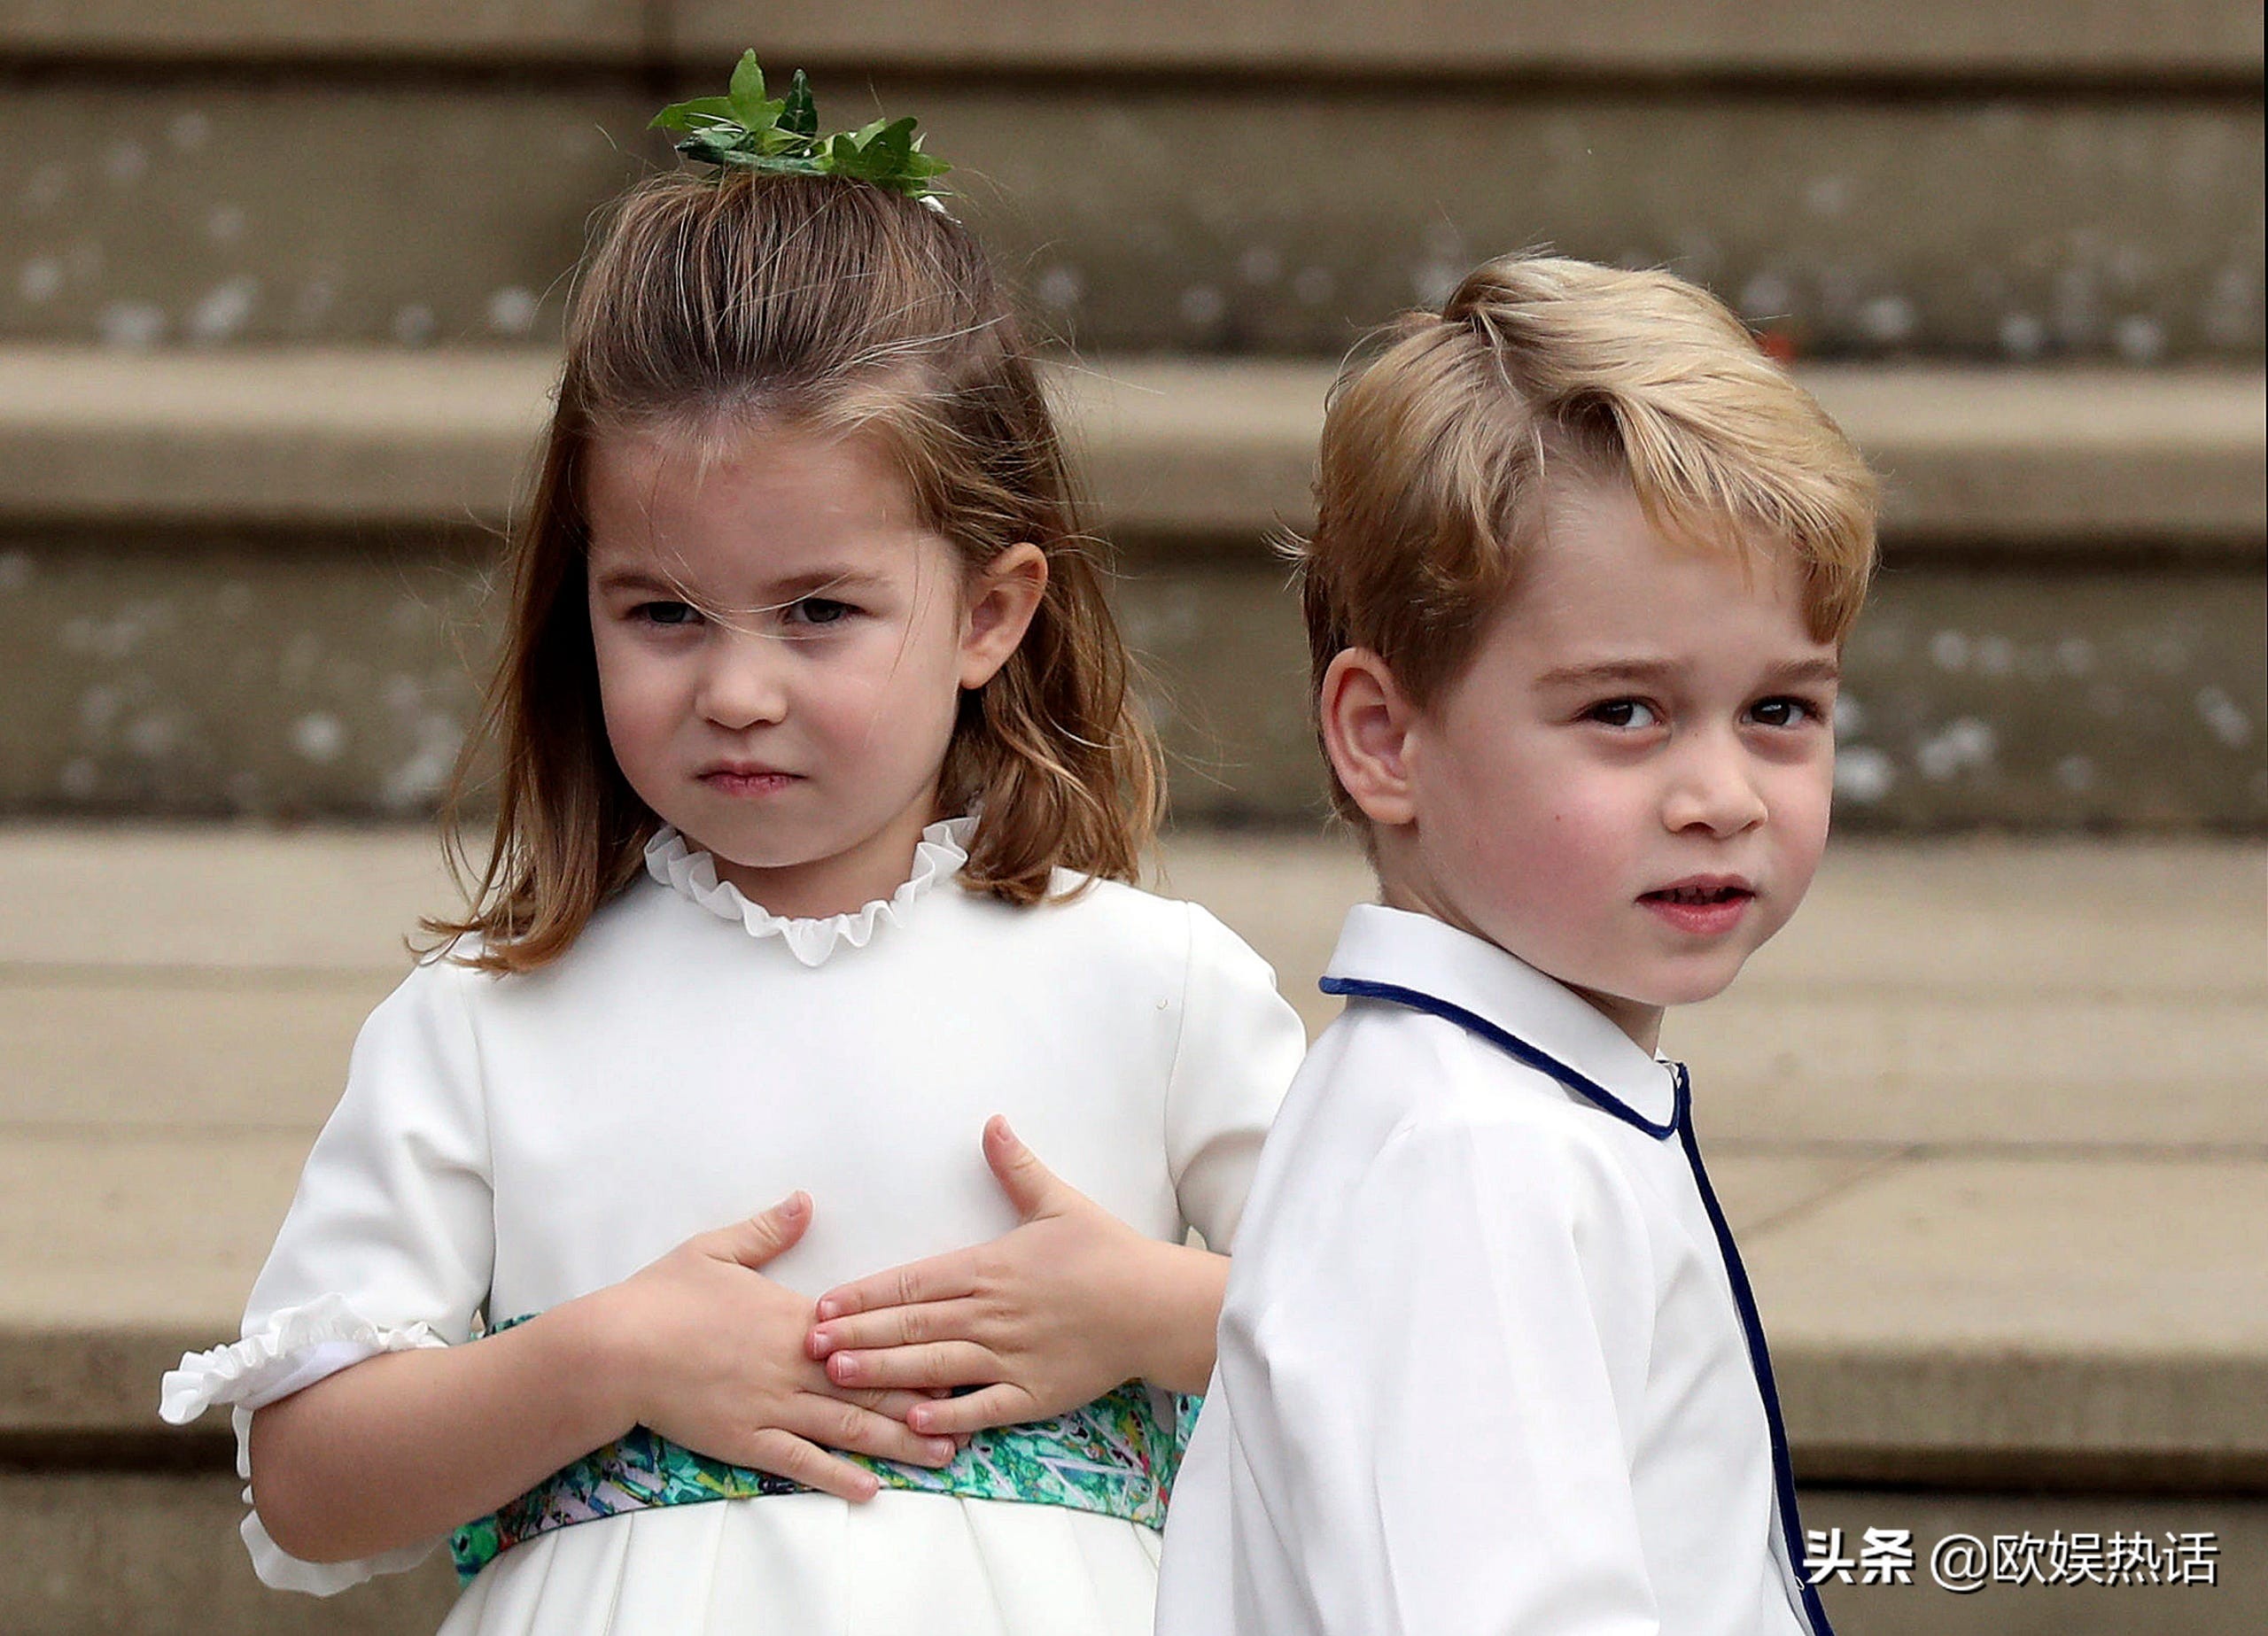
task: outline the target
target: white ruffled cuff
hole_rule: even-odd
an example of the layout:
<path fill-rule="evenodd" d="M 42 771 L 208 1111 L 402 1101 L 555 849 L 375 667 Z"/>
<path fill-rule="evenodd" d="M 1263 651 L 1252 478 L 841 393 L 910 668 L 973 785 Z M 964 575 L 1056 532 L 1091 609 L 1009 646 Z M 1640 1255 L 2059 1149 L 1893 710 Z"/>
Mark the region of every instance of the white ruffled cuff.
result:
<path fill-rule="evenodd" d="M 808 967 L 822 964 L 841 943 L 858 949 L 868 944 L 881 922 L 897 924 L 902 912 L 943 881 L 955 875 L 968 860 L 967 845 L 977 821 L 973 815 L 928 825 L 917 844 L 910 876 L 889 898 L 872 900 L 858 911 L 826 917 L 795 919 L 773 914 L 718 878 L 713 857 L 665 824 L 647 844 L 642 854 L 649 875 L 723 919 L 741 922 L 752 937 L 779 936 L 796 960 Z"/>
<path fill-rule="evenodd" d="M 342 1295 L 326 1294 L 311 1302 L 273 1314 L 260 1329 L 233 1344 L 188 1355 L 162 1379 L 159 1416 L 171 1424 L 187 1424 L 217 1404 L 231 1406 L 239 1477 L 250 1480 L 249 1429 L 254 1411 L 377 1354 L 447 1345 L 424 1322 L 394 1329 L 361 1317 Z M 439 1541 L 427 1541 L 352 1562 L 311 1563 L 288 1555 L 270 1538 L 256 1510 L 248 1510 L 240 1529 L 259 1578 L 269 1586 L 328 1596 L 380 1573 L 405 1570 L 423 1561 Z M 249 1485 L 241 1496 L 249 1508 L 254 1496 Z"/>

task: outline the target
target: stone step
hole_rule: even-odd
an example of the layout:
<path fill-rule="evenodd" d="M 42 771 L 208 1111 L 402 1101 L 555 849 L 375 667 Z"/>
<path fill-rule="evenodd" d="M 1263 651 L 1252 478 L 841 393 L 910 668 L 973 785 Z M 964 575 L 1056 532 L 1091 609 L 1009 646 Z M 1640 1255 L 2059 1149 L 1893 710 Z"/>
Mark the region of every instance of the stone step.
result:
<path fill-rule="evenodd" d="M 2268 1128 L 2253 1090 L 2268 1069 L 2268 936 L 2259 916 L 2260 845 L 1967 842 L 1839 845 L 1804 911 L 1725 997 L 1674 1019 L 1667 1046 L 1694 1063 L 1698 1122 L 1769 1325 L 1810 1526 L 1913 1530 L 1922 1552 L 1916 1586 L 1831 1586 L 1835 1612 L 1856 1632 L 2236 1632 L 2268 1593 L 2268 1443 L 2256 1408 L 2268 1383 L 2268 1284 L 2256 1248 L 2268 1223 Z M 201 1630 L 380 1630 L 434 1624 L 449 1592 L 439 1568 L 322 1605 L 261 1596 L 244 1567 L 219 1428 L 174 1433 L 153 1422 L 154 1380 L 177 1353 L 229 1331 L 364 1011 L 404 966 L 399 939 L 418 912 L 449 903 L 431 836 L 412 830 L 268 830 L 139 826 L 0 827 L 0 1518 L 27 1547 L 0 1567 L 0 1594 L 35 1629 L 153 1630 L 194 1604 Z M 1314 1027 L 1331 1009 L 1314 987 L 1344 906 L 1368 895 L 1368 876 L 1347 841 L 1176 832 L 1161 853 L 1165 888 L 1208 903 L 1268 957 Z M 1927 1584 L 1929 1546 L 1948 1532 L 2213 1532 L 2220 1547 L 2220 1586 L 1992 1587 L 1965 1598 Z M 1855 1035 L 1821 1020 L 1831 1006 L 1868 1020 Z"/>
<path fill-rule="evenodd" d="M 27 705 L 0 718 L 0 810 L 402 814 L 434 802 L 474 708 L 473 682 L 493 634 L 483 601 L 497 526 L 526 467 L 553 356 L 538 347 L 421 353 L 347 348 L 120 355 L 88 348 L 0 347 L 0 686 Z M 1889 475 L 1892 567 L 1850 649 L 1844 764 L 1847 818 L 1879 826 L 2258 825 L 2268 810 L 2258 746 L 2268 723 L 2263 384 L 2257 371 L 1813 368 L 1804 376 Z M 1306 655 L 1296 612 L 1261 540 L 1272 525 L 1301 523 L 1327 366 L 1284 361 L 1105 361 L 1068 381 L 1071 429 L 1128 570 L 1119 604 L 1176 762 L 1175 802 L 1184 817 L 1285 818 L 1315 811 L 1319 776 L 1305 717 Z"/>
<path fill-rule="evenodd" d="M 2113 0 L 2057 0 L 1984 10 L 1953 0 L 1859 0 L 1829 8 L 1777 0 L 1733 19 L 1704 0 L 1626 0 L 1573 10 L 1542 0 L 1505 0 L 1486 6 L 1433 0 L 1385 10 L 1345 0 L 1303 5 L 1265 0 L 1223 14 L 1182 0 L 1068 9 L 1025 0 L 975 10 L 945 0 L 886 0 L 850 18 L 813 0 L 786 0 L 755 17 L 728 0 L 491 0 L 475 6 L 402 0 L 377 8 L 342 0 L 183 0 L 155 9 L 128 0 L 18 0 L 0 19 L 0 54 L 20 60 L 435 64 L 727 62 L 748 45 L 784 64 L 1097 74 L 1155 70 L 1441 75 L 1582 74 L 1621 77 L 2039 79 L 2079 82 L 2257 81 L 2262 43 L 2245 8 L 2225 0 L 2179 0 L 2143 13 Z"/>
<path fill-rule="evenodd" d="M 1051 326 L 1090 350 L 1338 354 L 1364 329 L 1445 290 L 1474 260 L 1541 243 L 1601 260 L 1666 264 L 1713 287 L 1791 351 L 1821 356 L 2256 361 L 2264 348 L 2262 141 L 2256 27 L 2249 79 L 2171 81 L 2107 96 L 2102 81 L 1953 78 L 1872 89 L 1821 81 L 1499 75 L 1483 66 L 1329 74 L 1227 63 L 1211 74 L 1024 69 L 997 74 L 847 63 L 831 77 L 839 116 L 912 108 L 953 164 L 965 211 Z M 413 70 L 298 62 L 29 61 L 0 50 L 0 145 L 19 157 L 11 248 L 0 283 L 0 338 L 210 345 L 296 340 L 476 345 L 553 335 L 592 210 L 668 152 L 644 128 L 663 85 L 712 91 L 729 52 L 706 53 L 697 71 L 607 59 L 563 68 Z M 2030 12 L 1966 7 L 1990 33 L 2012 19 L 2048 58 L 2086 31 L 2029 28 Z M 2186 35 L 2150 27 L 2172 51 Z"/>
<path fill-rule="evenodd" d="M 549 347 L 408 351 L 319 346 L 123 353 L 89 346 L 21 343 L 0 347 L 0 526 L 325 526 L 501 524 L 527 475 L 559 361 Z M 1889 478 L 1884 531 L 1892 546 L 2084 552 L 2163 545 L 2257 559 L 2268 551 L 2268 505 L 2257 480 L 2268 447 L 2263 374 L 2256 368 L 1802 365 L 1796 373 Z M 1099 356 L 1052 376 L 1104 526 L 1124 537 L 1245 547 L 1278 523 L 1305 523 L 1324 399 L 1338 367 L 1328 361 Z"/>

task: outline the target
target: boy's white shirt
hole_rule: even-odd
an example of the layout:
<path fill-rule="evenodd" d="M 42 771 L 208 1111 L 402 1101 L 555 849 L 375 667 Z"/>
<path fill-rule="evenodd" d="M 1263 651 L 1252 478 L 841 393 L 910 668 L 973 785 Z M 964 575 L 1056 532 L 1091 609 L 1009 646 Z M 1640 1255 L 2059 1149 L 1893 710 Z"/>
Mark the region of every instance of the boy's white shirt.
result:
<path fill-rule="evenodd" d="M 1597 1105 L 1456 1021 L 1401 1004 L 1356 997 L 1313 1047 L 1270 1136 L 1236 1240 L 1216 1373 L 1172 1498 L 1156 1623 L 1160 1636 L 1518 1636 L 1670 1632 L 1681 1636 L 1798 1636 L 1810 1629 L 1783 1530 L 1769 1426 L 1722 1253 L 1675 1126 L 1682 1112 L 1677 1077 L 1576 994 L 1489 943 L 1427 917 L 1366 904 L 1351 911 L 1328 971 L 1332 979 L 1394 986 L 1480 1018 L 1595 1082 L 1651 1129 Z"/>

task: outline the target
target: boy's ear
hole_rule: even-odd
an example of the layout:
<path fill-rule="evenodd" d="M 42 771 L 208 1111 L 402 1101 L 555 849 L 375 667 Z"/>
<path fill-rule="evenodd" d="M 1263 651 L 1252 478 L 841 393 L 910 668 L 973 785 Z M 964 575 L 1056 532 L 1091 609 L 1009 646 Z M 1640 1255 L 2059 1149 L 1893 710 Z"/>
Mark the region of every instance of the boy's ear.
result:
<path fill-rule="evenodd" d="M 1047 560 L 1038 546 L 1021 541 L 997 554 L 981 570 L 971 585 L 963 620 L 960 649 L 959 686 L 967 690 L 983 686 L 1002 667 L 1022 639 L 1044 596 L 1048 578 Z"/>
<path fill-rule="evenodd" d="M 1319 724 L 1325 753 L 1341 786 L 1364 815 L 1378 825 L 1394 828 L 1415 820 L 1416 807 L 1406 748 L 1417 713 L 1384 660 L 1370 649 L 1348 648 L 1338 653 L 1325 671 L 1318 698 Z"/>

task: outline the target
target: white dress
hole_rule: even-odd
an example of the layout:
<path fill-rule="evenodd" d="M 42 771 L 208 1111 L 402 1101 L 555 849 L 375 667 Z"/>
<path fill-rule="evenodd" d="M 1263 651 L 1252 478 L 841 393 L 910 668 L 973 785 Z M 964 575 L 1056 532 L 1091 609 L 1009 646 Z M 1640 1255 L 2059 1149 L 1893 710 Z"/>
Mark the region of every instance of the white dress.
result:
<path fill-rule="evenodd" d="M 1192 1225 L 1215 1246 L 1229 1244 L 1264 1133 L 1302 1052 L 1302 1032 L 1262 961 L 1203 910 L 1104 881 L 1068 902 L 1021 909 L 952 887 L 968 819 L 927 829 L 905 886 L 857 914 L 800 922 L 773 917 L 717 879 L 712 860 L 666 829 L 648 849 L 649 874 L 602 910 L 567 956 L 533 973 L 496 978 L 447 963 L 423 964 L 372 1015 L 356 1043 L 343 1099 L 317 1141 L 234 1345 L 189 1356 L 166 1378 L 162 1414 L 178 1423 L 220 1402 L 234 1406 L 243 1474 L 250 1411 L 380 1352 L 466 1342 L 478 1324 L 532 1314 L 630 1275 L 690 1236 L 745 1217 L 801 1187 L 814 1198 L 813 1225 L 766 1274 L 810 1296 L 862 1275 L 998 1236 L 1015 1224 L 978 1145 L 984 1119 L 1000 1112 L 1054 1173 L 1146 1234 L 1177 1243 Z M 888 1489 L 863 1506 L 807 1493 L 654 1508 L 563 1527 L 507 1550 L 479 1572 L 443 1627 L 450 1633 L 843 1632 L 899 1630 L 1005 1636 L 1147 1631 L 1159 1546 L 1152 1530 L 1089 1511 Z M 361 1562 L 318 1567 L 283 1555 L 253 1512 L 243 1529 L 267 1583 L 322 1593 L 422 1560 L 438 1540 Z"/>
<path fill-rule="evenodd" d="M 1794 1506 L 1778 1427 L 1751 1350 L 1753 1314 L 1690 1139 L 1682 1073 L 1644 1051 L 1581 997 L 1493 945 L 1424 915 L 1366 905 L 1351 911 L 1324 982 L 1348 1007 L 1316 1043 L 1270 1136 L 1239 1236 L 1221 1325 L 1218 1365 L 1174 1493 L 1158 1599 L 1158 1636 L 1825 1636 L 1825 1623 L 1790 1562 Z"/>

